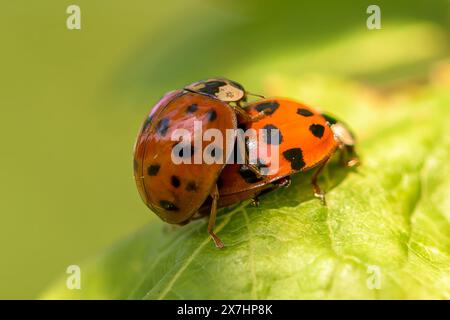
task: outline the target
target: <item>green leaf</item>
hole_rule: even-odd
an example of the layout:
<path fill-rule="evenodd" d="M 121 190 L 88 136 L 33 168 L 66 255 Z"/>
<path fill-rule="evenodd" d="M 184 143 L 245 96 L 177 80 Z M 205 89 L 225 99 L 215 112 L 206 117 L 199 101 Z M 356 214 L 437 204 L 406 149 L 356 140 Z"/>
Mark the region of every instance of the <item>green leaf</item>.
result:
<path fill-rule="evenodd" d="M 216 249 L 206 233 L 206 221 L 197 221 L 173 230 L 156 220 L 96 259 L 81 266 L 81 290 L 67 290 L 64 277 L 44 294 L 42 298 L 83 299 L 292 299 L 341 299 L 348 298 L 369 299 L 376 298 L 385 299 L 450 298 L 450 178 L 450 89 L 443 85 L 428 86 L 409 94 L 399 88 L 394 95 L 382 95 L 370 88 L 334 79 L 285 79 L 290 96 L 301 98 L 303 92 L 314 92 L 320 106 L 346 120 L 355 130 L 359 139 L 358 149 L 363 164 L 355 170 L 346 170 L 333 161 L 320 180 L 327 193 L 327 207 L 312 196 L 309 173 L 295 175 L 291 187 L 262 196 L 259 208 L 243 203 L 221 211 L 216 230 L 226 245 L 224 250 Z"/>

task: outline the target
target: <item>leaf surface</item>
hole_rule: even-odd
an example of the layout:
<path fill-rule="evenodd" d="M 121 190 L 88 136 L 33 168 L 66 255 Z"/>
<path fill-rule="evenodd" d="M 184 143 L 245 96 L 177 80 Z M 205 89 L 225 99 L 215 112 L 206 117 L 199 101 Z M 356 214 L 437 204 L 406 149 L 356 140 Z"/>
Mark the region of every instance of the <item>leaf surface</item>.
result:
<path fill-rule="evenodd" d="M 354 129 L 359 139 L 358 149 L 363 164 L 355 170 L 347 170 L 333 161 L 319 181 L 327 193 L 327 206 L 323 206 L 313 195 L 309 181 L 311 173 L 295 175 L 290 187 L 263 196 L 259 207 L 252 207 L 245 202 L 221 211 L 215 230 L 227 246 L 224 250 L 216 249 L 206 233 L 206 221 L 197 221 L 174 230 L 155 219 L 147 226 L 98 257 L 82 266 L 82 290 L 67 290 L 64 277 L 44 294 L 42 298 L 85 299 L 303 299 L 391 299 L 450 298 L 450 176 L 450 98 L 448 86 L 431 85 L 409 94 L 399 89 L 395 95 L 379 95 L 368 88 L 334 79 L 322 79 L 311 84 L 310 79 L 290 80 L 288 90 L 292 97 L 300 97 L 303 90 L 316 92 L 322 106 L 347 121 Z"/>

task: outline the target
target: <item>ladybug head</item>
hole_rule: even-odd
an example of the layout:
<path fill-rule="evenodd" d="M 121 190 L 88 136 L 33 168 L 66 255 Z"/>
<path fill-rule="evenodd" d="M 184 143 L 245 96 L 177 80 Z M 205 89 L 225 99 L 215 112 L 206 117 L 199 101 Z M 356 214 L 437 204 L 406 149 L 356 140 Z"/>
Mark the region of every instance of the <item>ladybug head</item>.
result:
<path fill-rule="evenodd" d="M 227 79 L 221 78 L 215 78 L 197 82 L 189 85 L 185 87 L 185 89 L 194 92 L 209 96 L 222 101 L 227 102 L 235 102 L 243 100 L 245 101 L 246 95 L 245 90 L 242 85 L 236 82 Z"/>
<path fill-rule="evenodd" d="M 355 137 L 351 130 L 350 130 L 346 124 L 328 115 L 323 114 L 329 126 L 333 133 L 334 139 L 338 142 L 340 149 L 344 150 L 346 154 L 347 158 L 347 166 L 351 167 L 356 166 L 360 164 L 360 162 L 355 150 Z"/>
<path fill-rule="evenodd" d="M 335 123 L 330 125 L 330 127 L 336 140 L 340 143 L 346 146 L 354 146 L 355 144 L 355 140 L 354 136 L 347 126 L 346 126 L 341 122 L 337 122 Z"/>

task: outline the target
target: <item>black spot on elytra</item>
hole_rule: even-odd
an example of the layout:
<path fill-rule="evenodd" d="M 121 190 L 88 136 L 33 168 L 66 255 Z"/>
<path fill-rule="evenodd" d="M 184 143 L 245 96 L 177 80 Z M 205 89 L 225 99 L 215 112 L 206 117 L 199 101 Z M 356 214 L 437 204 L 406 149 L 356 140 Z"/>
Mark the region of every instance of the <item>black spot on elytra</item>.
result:
<path fill-rule="evenodd" d="M 198 187 L 196 182 L 194 181 L 189 181 L 186 185 L 186 191 L 192 192 L 197 191 L 197 189 Z"/>
<path fill-rule="evenodd" d="M 186 112 L 189 113 L 193 113 L 197 111 L 198 109 L 198 104 L 191 104 L 191 105 L 187 107 Z"/>
<path fill-rule="evenodd" d="M 303 154 L 301 149 L 299 148 L 293 148 L 287 150 L 283 152 L 283 157 L 288 161 L 289 161 L 293 170 L 301 170 L 305 165 L 305 163 L 303 159 Z"/>
<path fill-rule="evenodd" d="M 329 115 L 325 114 L 322 114 L 322 115 L 329 124 L 332 125 L 337 123 L 337 120 Z"/>
<path fill-rule="evenodd" d="M 255 109 L 260 112 L 265 110 L 268 109 L 270 109 L 264 113 L 267 115 L 272 115 L 279 107 L 279 103 L 275 101 L 271 101 L 269 102 L 264 102 L 259 104 L 255 106 Z"/>
<path fill-rule="evenodd" d="M 221 158 L 223 156 L 223 152 L 221 148 L 217 146 L 213 145 L 212 147 L 208 148 L 209 149 L 208 151 L 211 157 L 214 158 Z"/>
<path fill-rule="evenodd" d="M 241 165 L 238 172 L 243 179 L 248 183 L 254 183 L 258 182 L 262 180 L 262 177 L 258 177 L 255 172 L 254 172 L 247 167 L 243 165 Z"/>
<path fill-rule="evenodd" d="M 178 188 L 179 187 L 181 183 L 179 178 L 178 177 L 173 175 L 172 177 L 171 175 L 171 185 L 176 188 Z"/>
<path fill-rule="evenodd" d="M 142 125 L 142 130 L 140 131 L 144 132 L 148 127 L 151 123 L 153 118 L 153 116 L 149 116 L 144 122 L 143 127 Z"/>
<path fill-rule="evenodd" d="M 226 85 L 226 83 L 222 81 L 217 81 L 213 80 L 215 81 L 209 81 L 204 83 L 205 86 L 197 91 L 206 94 L 215 96 L 219 91 L 219 88 L 225 85 Z"/>
<path fill-rule="evenodd" d="M 160 165 L 158 164 L 152 164 L 154 165 L 150 165 L 147 169 L 147 172 L 149 176 L 156 176 L 160 169 Z"/>
<path fill-rule="evenodd" d="M 169 120 L 168 118 L 164 118 L 160 120 L 159 121 L 156 127 L 156 131 L 160 136 L 164 136 L 167 132 L 169 124 Z"/>
<path fill-rule="evenodd" d="M 314 115 L 310 110 L 302 108 L 298 108 L 297 110 L 297 114 L 301 115 L 305 117 L 309 117 Z"/>
<path fill-rule="evenodd" d="M 184 151 L 186 147 L 181 145 L 180 148 L 178 155 L 176 155 L 174 151 L 172 151 L 172 154 L 175 156 L 178 156 L 179 158 L 190 157 L 194 156 L 195 150 L 194 146 L 192 145 L 189 146 L 190 150 L 190 155 L 186 154 L 185 156 Z M 176 146 L 180 144 L 182 144 L 182 142 L 178 143 L 176 143 L 172 146 L 172 150 Z"/>
<path fill-rule="evenodd" d="M 263 132 L 263 138 L 265 143 L 271 145 L 277 145 L 281 144 L 282 140 L 282 135 L 280 130 L 275 126 L 271 124 L 268 124 L 263 127 L 264 131 Z M 272 138 L 272 134 L 276 137 Z"/>
<path fill-rule="evenodd" d="M 178 211 L 179 209 L 173 202 L 165 200 L 160 200 L 160 204 L 163 208 L 164 209 L 168 211 Z"/>
<path fill-rule="evenodd" d="M 324 126 L 323 126 L 319 124 L 313 124 L 311 125 L 310 125 L 309 129 L 314 136 L 318 138 L 322 138 L 325 129 Z"/>
<path fill-rule="evenodd" d="M 211 109 L 206 113 L 208 121 L 213 121 L 217 118 L 217 114 L 216 110 L 212 109 Z"/>

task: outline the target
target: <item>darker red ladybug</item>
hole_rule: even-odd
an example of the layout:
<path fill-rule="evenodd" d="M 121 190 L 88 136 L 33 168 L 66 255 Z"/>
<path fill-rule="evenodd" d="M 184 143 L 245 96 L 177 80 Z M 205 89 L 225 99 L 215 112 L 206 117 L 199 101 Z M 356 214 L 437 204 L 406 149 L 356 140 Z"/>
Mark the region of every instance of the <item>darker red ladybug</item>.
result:
<path fill-rule="evenodd" d="M 201 130 L 216 129 L 225 137 L 227 129 L 233 129 L 237 127 L 236 112 L 244 122 L 255 121 L 265 116 L 265 110 L 254 112 L 250 115 L 244 110 L 242 104 L 246 99 L 246 92 L 241 85 L 233 81 L 225 79 L 211 79 L 190 84 L 183 89 L 168 93 L 155 105 L 146 119 L 137 138 L 134 150 L 134 174 L 137 187 L 144 203 L 164 221 L 173 224 L 187 224 L 209 196 L 213 199 L 211 206 L 208 230 L 217 247 L 223 247 L 223 244 L 213 231 L 216 215 L 216 206 L 219 196 L 216 182 L 226 162 L 208 164 L 196 162 L 175 164 L 173 160 L 175 156 L 182 160 L 193 158 L 204 150 L 210 142 L 203 141 L 199 147 L 195 148 L 194 144 L 186 145 L 172 141 L 172 133 L 178 129 L 183 129 L 193 136 L 196 121 L 201 123 Z"/>

